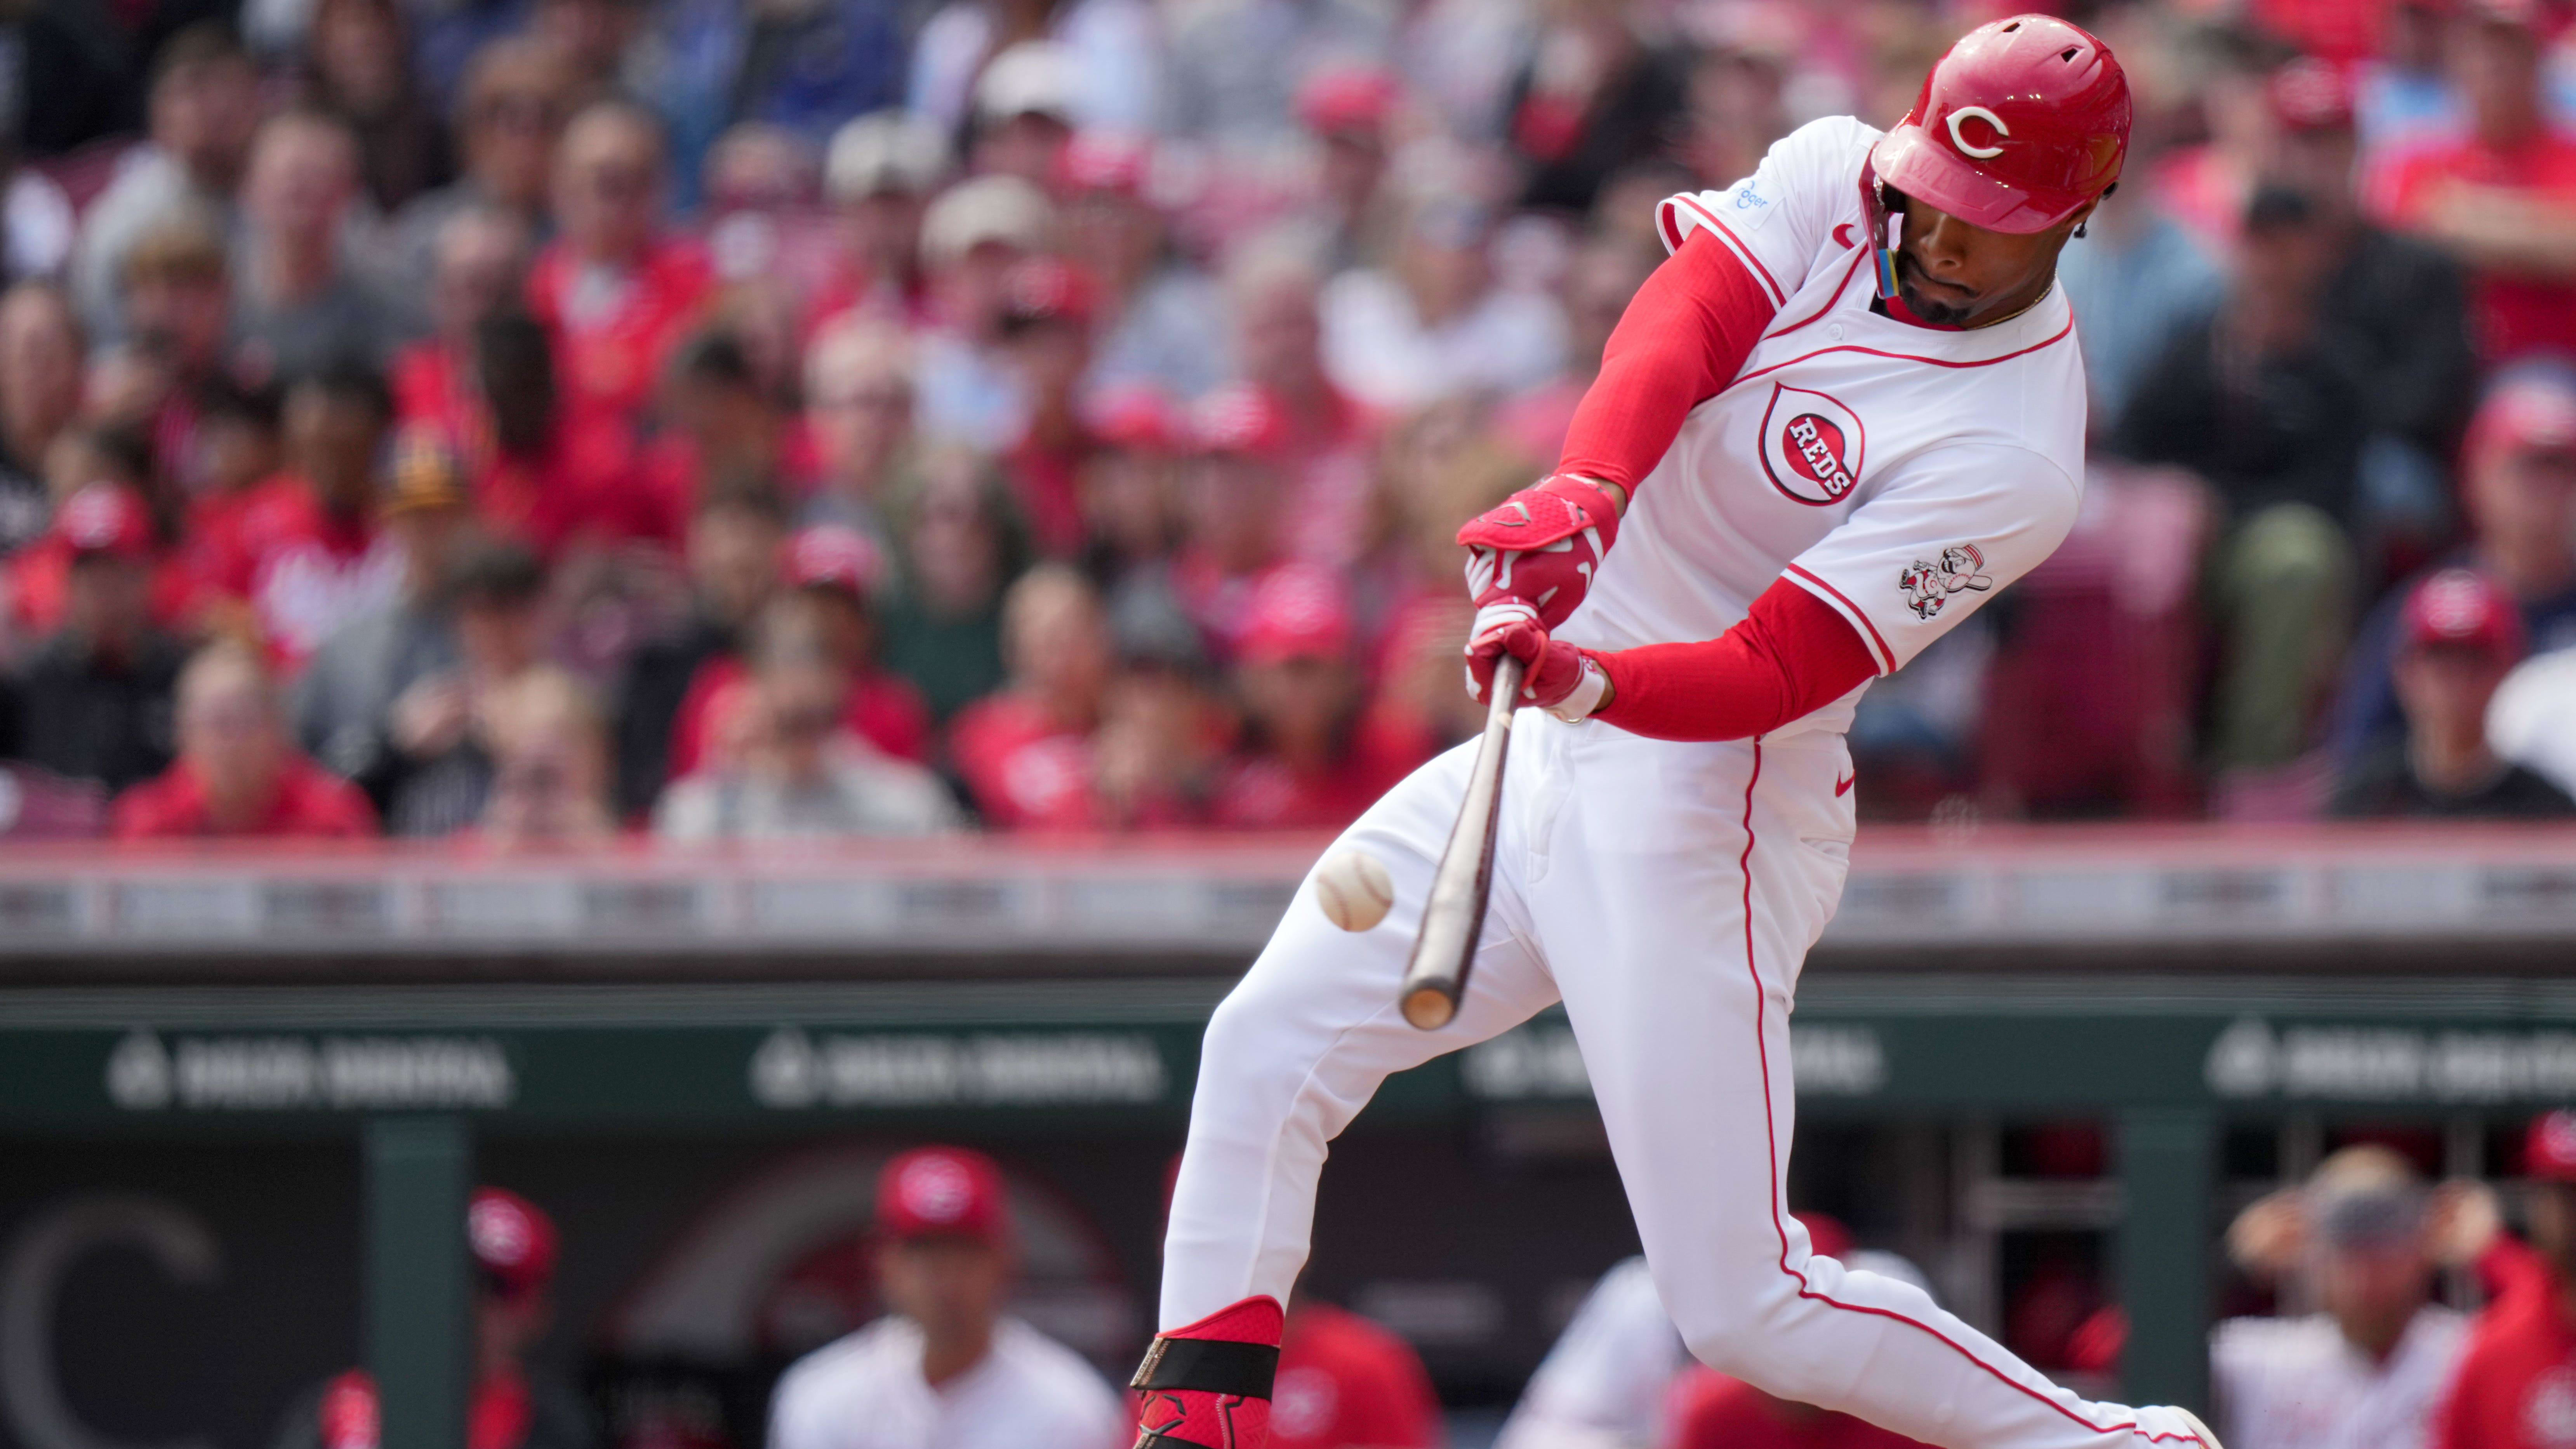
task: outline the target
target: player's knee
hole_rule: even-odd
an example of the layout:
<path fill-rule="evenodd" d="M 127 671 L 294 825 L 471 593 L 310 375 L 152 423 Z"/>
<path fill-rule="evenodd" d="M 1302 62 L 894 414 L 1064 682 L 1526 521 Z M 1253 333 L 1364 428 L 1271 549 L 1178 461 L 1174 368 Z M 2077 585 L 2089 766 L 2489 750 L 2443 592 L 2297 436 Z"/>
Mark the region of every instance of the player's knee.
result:
<path fill-rule="evenodd" d="M 1200 1070 L 1201 1083 L 1220 1082 L 1233 1100 L 1245 1102 L 1292 1096 L 1309 1071 L 1312 1063 L 1294 1060 L 1274 1015 L 1250 993 L 1240 988 L 1221 1002 L 1211 1017 L 1203 1039 Z"/>

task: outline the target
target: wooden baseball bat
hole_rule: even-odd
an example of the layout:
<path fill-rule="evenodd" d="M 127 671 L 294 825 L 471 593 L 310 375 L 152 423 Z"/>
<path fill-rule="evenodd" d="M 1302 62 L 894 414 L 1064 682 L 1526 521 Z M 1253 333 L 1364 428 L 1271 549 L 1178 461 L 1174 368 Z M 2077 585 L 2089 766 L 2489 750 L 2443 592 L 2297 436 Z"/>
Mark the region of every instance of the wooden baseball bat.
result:
<path fill-rule="evenodd" d="M 1457 819 L 1433 878 L 1416 942 L 1401 988 L 1400 1003 L 1404 1018 L 1418 1030 L 1436 1030 L 1453 1020 L 1470 974 L 1488 904 L 1498 828 L 1501 789 L 1515 705 L 1523 685 L 1525 662 L 1506 654 L 1496 661 L 1486 721 Z"/>

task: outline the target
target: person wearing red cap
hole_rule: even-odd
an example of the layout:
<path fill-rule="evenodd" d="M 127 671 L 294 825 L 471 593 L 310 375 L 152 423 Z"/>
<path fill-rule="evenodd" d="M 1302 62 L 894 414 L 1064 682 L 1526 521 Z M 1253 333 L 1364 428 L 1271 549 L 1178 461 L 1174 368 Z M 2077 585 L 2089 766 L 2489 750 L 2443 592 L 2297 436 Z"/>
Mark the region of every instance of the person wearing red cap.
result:
<path fill-rule="evenodd" d="M 60 626 L 0 682 L 0 757 L 31 764 L 68 780 L 95 781 L 112 794 L 168 767 L 172 749 L 170 706 L 184 650 L 152 618 L 150 592 L 158 548 L 143 500 L 119 483 L 95 483 L 71 495 L 56 512 L 49 535 L 65 555 Z"/>
<path fill-rule="evenodd" d="M 2576 812 L 2576 805 L 2554 785 L 2528 769 L 2500 758 L 2488 743 L 2487 710 L 2502 680 L 2525 653 L 2524 624 L 2513 600 L 2498 584 L 2469 569 L 2445 569 L 2414 586 L 2402 605 L 2393 681 L 2406 724 L 2405 735 L 2360 759 L 2337 785 L 2332 812 L 2346 817 L 2557 818 Z"/>
<path fill-rule="evenodd" d="M 1123 1405 L 1108 1383 L 1077 1354 L 1004 1311 L 1017 1268 L 1007 1188 L 1000 1166 L 984 1153 L 933 1145 L 896 1156 L 878 1180 L 873 1261 L 887 1316 L 806 1356 L 788 1369 L 771 1395 L 768 1449 L 1121 1449 L 1125 1441 Z"/>
<path fill-rule="evenodd" d="M 474 1385 L 468 1413 L 466 1449 L 589 1449 L 601 1439 L 591 1412 L 569 1385 L 530 1369 L 527 1359 L 552 1322 L 551 1288 L 561 1244 L 552 1218 L 532 1201 L 506 1189 L 479 1187 L 469 1200 L 465 1234 L 475 1269 Z M 379 1398 L 371 1373 L 354 1368 L 331 1379 L 289 1411 L 275 1449 L 375 1449 L 382 1443 Z"/>
<path fill-rule="evenodd" d="M 1124 387 L 1153 386 L 1177 397 L 1195 398 L 1220 383 L 1225 369 L 1227 320 L 1220 291 L 1207 275 L 1180 256 L 1172 245 L 1164 215 L 1148 193 L 1154 179 L 1156 151 L 1147 137 L 1089 131 L 1077 134 L 1059 159 L 1066 255 L 1097 284 L 1099 322 L 1096 355 L 1086 378 L 1086 390 L 1097 392 Z"/>
<path fill-rule="evenodd" d="M 2576 141 L 2557 129 L 2548 113 L 2543 64 L 2546 41 L 2557 20 L 2544 0 L 2470 0 L 2456 7 L 2448 38 L 2449 71 L 2470 112 L 2466 136 L 2395 153 L 2368 185 L 2376 206 L 2391 223 L 2446 250 L 2474 273 L 2474 328 L 2481 357 L 2492 366 L 2537 351 L 2576 352 Z"/>
<path fill-rule="evenodd" d="M 1209 657 L 1220 663 L 1230 662 L 1248 623 L 1247 609 L 1263 577 L 1289 561 L 1293 541 L 1285 535 L 1290 496 L 1287 421 L 1274 399 L 1258 387 L 1238 386 L 1219 390 L 1193 406 L 1186 424 L 1192 458 L 1183 481 L 1183 539 L 1171 571 L 1172 592 L 1201 631 Z"/>
<path fill-rule="evenodd" d="M 2091 1403 L 2061 1388 L 1910 1284 L 1819 1257 L 1782 1202 L 1794 1123 L 1788 1027 L 1800 962 L 1833 914 L 1853 828 L 1847 713 L 1864 684 L 1897 669 L 2050 554 L 2072 526 L 2084 473 L 2083 376 L 2054 262 L 2121 171 L 2132 109 L 2125 74 L 2100 40 L 2067 22 L 2032 13 L 1976 27 L 1933 67 L 1907 120 L 1884 134 L 1849 117 L 1815 121 L 1784 139 L 1737 185 L 1667 200 L 1658 220 L 1672 253 L 1631 303 L 1552 474 L 1461 529 L 1478 617 L 1464 660 L 1485 695 L 1506 653 L 1526 667 L 1501 796 L 1485 942 L 1454 1020 L 1418 1031 L 1391 1003 L 1475 761 L 1466 745 L 1409 774 L 1340 839 L 1386 866 L 1395 904 L 1369 932 L 1340 931 L 1305 891 L 1208 1026 L 1165 1247 L 1158 1335 L 1138 1371 L 1140 1449 L 1266 1446 L 1284 1301 L 1302 1266 L 1326 1147 L 1390 1075 L 1499 1034 L 1561 1000 L 1576 1030 L 1659 1293 L 1695 1357 L 1756 1387 L 1950 1449 L 2129 1449 L 2218 1443 L 2187 1409 Z"/>
<path fill-rule="evenodd" d="M 2472 1323 L 2469 1340 L 2430 1439 L 2432 1449 L 2556 1449 L 2576 1438 L 2576 1289 L 2576 1149 L 2576 1112 L 2559 1109 L 2533 1122 L 2524 1147 L 2523 1173 L 2533 1189 L 2526 1199 L 2531 1237 L 2529 1248 L 2501 1235 L 2478 1264 L 2490 1294 L 2489 1304 Z"/>
<path fill-rule="evenodd" d="M 1335 273 L 1355 267 L 1382 266 L 1392 260 L 1399 218 L 1386 182 L 1389 165 L 1388 126 L 1402 97 L 1398 80 L 1389 70 L 1369 65 L 1333 65 L 1309 77 L 1296 95 L 1298 118 L 1323 149 L 1307 225 L 1318 234 L 1306 240 L 1325 270 Z"/>
<path fill-rule="evenodd" d="M 1089 275 L 1059 259 L 1041 256 L 1021 263 L 1007 276 L 1000 328 L 1003 355 L 1022 401 L 1019 433 L 1002 452 L 999 460 L 1040 553 L 1065 559 L 1079 552 L 1084 538 L 1077 477 L 1093 446 L 1080 403 L 1080 391 L 1093 357 L 1093 325 L 1098 305 L 1097 287 Z"/>
<path fill-rule="evenodd" d="M 1212 805 L 1213 823 L 1229 829 L 1336 829 L 1347 825 L 1376 798 L 1435 752 L 1436 742 L 1418 725 L 1370 708 L 1352 661 L 1353 626 L 1341 579 L 1312 564 L 1294 564 L 1264 574 L 1252 592 L 1231 675 L 1245 737 L 1220 778 Z"/>
<path fill-rule="evenodd" d="M 2576 645 L 2576 374 L 2554 364 L 2532 363 L 2509 369 L 2492 382 L 2471 422 L 2461 453 L 2459 493 L 2470 537 L 2466 546 L 2437 562 L 2437 568 L 2471 568 L 2501 587 L 2519 608 L 2529 649 L 2540 654 Z M 2372 612 L 2355 638 L 2333 721 L 2331 753 L 2343 768 L 2404 732 L 2404 720 L 2394 683 L 2405 591 L 2399 590 Z"/>
<path fill-rule="evenodd" d="M 784 547 L 780 569 L 786 586 L 807 598 L 830 637 L 833 653 L 852 662 L 853 673 L 844 723 L 851 733 L 892 758 L 919 763 L 929 761 L 932 727 L 926 703 L 911 682 L 884 668 L 878 657 L 877 601 L 884 584 L 884 553 L 872 539 L 854 529 L 835 524 L 816 524 L 796 532 Z M 669 767 L 674 778 L 694 772 L 704 762 L 721 703 L 748 674 L 742 660 L 728 652 L 709 657 L 695 672 L 673 724 Z"/>

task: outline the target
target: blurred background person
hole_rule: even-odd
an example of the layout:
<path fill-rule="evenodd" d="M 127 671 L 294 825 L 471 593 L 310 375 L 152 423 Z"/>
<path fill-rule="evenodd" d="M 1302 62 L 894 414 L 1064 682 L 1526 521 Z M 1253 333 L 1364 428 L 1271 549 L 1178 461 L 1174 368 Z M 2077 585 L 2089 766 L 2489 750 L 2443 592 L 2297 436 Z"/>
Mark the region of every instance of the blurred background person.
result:
<path fill-rule="evenodd" d="M 931 203 L 922 225 L 921 246 L 936 322 L 919 335 L 916 372 L 919 422 L 926 434 L 941 440 L 994 450 L 1019 435 L 1024 425 L 1025 402 L 1001 349 L 1010 275 L 1020 264 L 1047 248 L 1055 223 L 1051 205 L 1040 188 L 1015 176 L 978 176 L 950 188 Z"/>
<path fill-rule="evenodd" d="M 37 766 L 65 779 L 96 782 L 112 794 L 160 773 L 172 762 L 174 687 L 185 652 L 179 641 L 156 625 L 152 612 L 153 569 L 161 551 L 142 499 L 123 484 L 104 482 L 88 485 L 65 500 L 53 519 L 53 535 L 69 555 L 59 627 L 8 673 L 0 690 L 0 756 Z"/>
<path fill-rule="evenodd" d="M 538 257 L 527 283 L 530 309 L 555 337 L 564 405 L 576 418 L 596 417 L 631 426 L 648 407 L 671 354 L 694 324 L 715 282 L 709 261 L 700 246 L 666 229 L 664 213 L 669 179 L 669 157 L 660 124 L 652 113 L 629 101 L 594 101 L 572 116 L 556 151 L 550 194 L 557 236 Z"/>
<path fill-rule="evenodd" d="M 1231 681 L 1243 722 L 1243 738 L 1215 793 L 1213 820 L 1233 829 L 1328 829 L 1345 825 L 1435 752 L 1436 743 L 1405 715 L 1373 709 L 1353 660 L 1352 623 L 1341 580 L 1313 566 L 1297 565 L 1271 571 L 1255 587 L 1235 650 Z"/>
<path fill-rule="evenodd" d="M 315 0 L 298 82 L 299 104 L 336 117 L 349 127 L 357 145 L 360 191 L 372 215 L 389 216 L 411 199 L 447 180 L 451 162 L 447 132 L 422 93 L 410 62 L 412 48 L 406 14 L 396 0 Z"/>
<path fill-rule="evenodd" d="M 2213 1388 L 2228 1443 L 2255 1449 L 2318 1449 L 2362 1441 L 2392 1449 L 2430 1449 L 2435 1419 L 2467 1336 L 2467 1316 L 2432 1300 L 2444 1236 L 2467 1208 L 2456 1194 L 2438 1199 L 2401 1155 L 2381 1145 L 2360 1145 L 2333 1152 L 2303 1183 L 2248 1206 L 2229 1229 L 2228 1245 L 2239 1266 L 2317 1311 L 2297 1316 L 2232 1318 L 2213 1331 L 2211 1354 Z"/>
<path fill-rule="evenodd" d="M 962 709 L 950 731 L 951 760 L 973 806 L 987 825 L 999 829 L 1079 829 L 1093 824 L 1091 735 L 1097 729 L 1116 660 L 1106 612 L 1092 584 L 1068 565 L 1053 563 L 1036 566 L 1012 585 L 1003 603 L 1003 648 L 1008 675 L 1002 687 Z"/>
<path fill-rule="evenodd" d="M 534 665 L 492 688 L 478 703 L 478 729 L 492 775 L 472 838 L 487 848 L 502 851 L 541 849 L 576 850 L 601 846 L 618 836 L 617 820 L 610 801 L 611 773 L 606 731 L 589 691 L 569 673 L 549 665 Z"/>
<path fill-rule="evenodd" d="M 455 180 L 416 196 L 392 212 L 384 272 L 398 284 L 414 284 L 432 272 L 432 255 L 448 223 L 459 213 L 485 207 L 516 218 L 530 239 L 543 240 L 550 228 L 549 188 L 555 149 L 572 102 L 573 79 L 556 50 L 533 38 L 515 36 L 495 40 L 476 52 L 457 95 L 449 124 L 458 172 Z"/>
<path fill-rule="evenodd" d="M 149 149 L 125 167 L 86 212 L 73 268 L 75 293 L 88 326 L 100 337 L 119 336 L 118 282 L 125 270 L 127 254 L 141 234 L 176 212 L 198 212 L 213 217 L 220 232 L 231 230 L 235 191 L 242 179 L 261 112 L 259 73 L 230 30 L 219 22 L 205 20 L 172 36 L 153 57 L 148 96 Z"/>
<path fill-rule="evenodd" d="M 1323 356 L 1336 384 L 1371 406 L 1398 411 L 1461 393 L 1506 393 L 1534 386 L 1558 370 L 1566 343 L 1564 318 L 1554 297 L 1499 282 L 1488 255 L 1494 221 L 1486 207 L 1460 194 L 1430 194 L 1411 201 L 1390 268 L 1347 271 L 1328 283 L 1321 298 Z"/>
<path fill-rule="evenodd" d="M 2471 0 L 2452 8 L 2445 43 L 2452 83 L 2467 112 L 2466 134 L 2396 153 L 2372 181 L 2374 201 L 2392 224 L 2447 251 L 2472 274 L 2473 335 L 2481 358 L 2493 366 L 2536 352 L 2576 353 L 2576 142 L 2554 124 L 2545 95 L 2543 62 L 2545 39 L 2559 22 L 2552 7 L 2534 0 Z"/>
<path fill-rule="evenodd" d="M 239 365 L 261 378 L 294 379 L 334 366 L 383 367 L 399 339 L 399 319 L 345 256 L 345 224 L 360 181 L 356 135 L 338 118 L 316 111 L 289 111 L 263 122 L 254 144 L 242 195 L 245 230 L 240 266 L 235 273 L 234 327 L 239 339 Z"/>
<path fill-rule="evenodd" d="M 552 1287 L 562 1246 L 554 1220 L 531 1200 L 498 1187 L 477 1187 L 469 1200 L 465 1235 L 475 1274 L 472 1402 L 473 1449 L 589 1449 L 600 1441 L 592 1412 L 566 1383 L 530 1363 L 533 1349 L 553 1322 Z M 275 1442 L 276 1449 L 376 1449 L 382 1440 L 381 1412 L 374 1379 L 366 1369 L 351 1369 L 328 1380 L 289 1410 Z"/>
<path fill-rule="evenodd" d="M 897 498 L 917 488 L 918 444 L 913 427 L 915 400 L 910 342 L 895 325 L 863 316 L 844 314 L 823 325 L 805 353 L 804 421 L 812 439 L 817 474 L 802 511 L 804 522 L 850 527 L 889 549 L 893 540 L 888 515 Z"/>
<path fill-rule="evenodd" d="M 2525 1449 L 2544 1440 L 2564 1394 L 2566 1343 L 2576 1331 L 2576 1306 L 2568 1290 L 2576 1278 L 2576 1113 L 2561 1110 L 2545 1114 L 2529 1127 L 2522 1154 L 2522 1175 L 2528 1182 L 2529 1247 L 2500 1236 L 2480 1261 L 2491 1299 L 2475 1319 L 2430 1440 L 2438 1449 Z"/>
<path fill-rule="evenodd" d="M 925 458 L 921 482 L 897 519 L 901 587 L 886 609 L 884 662 L 919 688 L 935 719 L 944 723 L 966 704 L 998 687 L 1004 676 L 1000 637 L 1002 592 L 1026 564 L 1025 534 L 1004 485 L 976 454 L 952 447 Z"/>
<path fill-rule="evenodd" d="M 166 772 L 131 787 L 114 801 L 113 830 L 123 840 L 225 837 L 308 838 L 372 837 L 377 833 L 377 818 L 361 792 L 294 749 L 275 684 L 259 653 L 234 642 L 219 642 L 202 648 L 181 671 L 176 684 L 176 761 Z"/>
<path fill-rule="evenodd" d="M 931 1145 L 898 1155 L 884 1169 L 877 1188 L 872 1266 L 887 1316 L 804 1357 L 788 1369 L 772 1395 L 767 1443 L 775 1449 L 1118 1449 L 1129 1441 L 1125 1400 L 1081 1357 L 1005 1311 L 1019 1266 L 1007 1190 L 999 1164 L 969 1149 Z"/>
<path fill-rule="evenodd" d="M 2332 809 L 2342 816 L 2557 818 L 2576 811 L 2567 796 L 2546 779 L 2498 755 L 2487 739 L 2487 716 L 2497 688 L 2525 652 L 2524 626 L 2513 598 L 2493 582 L 2471 570 L 2451 569 L 2434 574 L 2409 590 L 2401 611 L 2393 683 L 2406 724 L 2404 735 L 2361 757 L 2338 783 Z"/>
<path fill-rule="evenodd" d="M 2524 636 L 2535 653 L 2576 645 L 2576 374 L 2554 364 L 2525 364 L 2500 374 L 2486 391 L 2461 451 L 2459 490 L 2467 534 L 2459 546 L 2434 562 L 2440 568 L 2471 568 L 2502 587 L 2520 610 Z M 2365 620 L 2349 652 L 2331 740 L 2335 758 L 2346 764 L 2402 728 L 2393 677 L 2406 590 L 2392 590 Z"/>
<path fill-rule="evenodd" d="M 379 767 L 365 778 L 380 802 L 388 835 L 439 838 L 463 829 L 482 816 L 497 772 L 491 711 L 494 702 L 522 676 L 543 663 L 546 576 L 539 560 L 521 545 L 482 542 L 457 550 L 443 581 L 455 652 L 451 666 L 420 674 L 392 699 L 380 723 L 386 747 L 378 752 Z"/>
<path fill-rule="evenodd" d="M 849 309 L 914 328 L 931 321 L 930 299 L 922 249 L 922 232 L 927 202 L 948 178 L 951 168 L 950 144 L 937 126 L 920 117 L 899 111 L 881 111 L 849 120 L 833 135 L 824 164 L 824 190 L 835 215 L 835 246 L 830 271 L 814 290 L 805 316 L 808 335 Z"/>
<path fill-rule="evenodd" d="M 709 743 L 697 770 L 669 787 L 654 810 L 654 833 L 666 841 L 687 842 L 920 836 L 953 829 L 960 814 L 943 785 L 924 767 L 888 756 L 848 728 L 846 719 L 855 671 L 814 600 L 791 594 L 768 605 L 754 633 L 749 656 L 750 674 L 710 702 Z"/>
<path fill-rule="evenodd" d="M 41 472 L 48 449 L 81 413 L 86 377 L 87 341 L 67 295 L 49 282 L 19 282 L 0 294 L 0 558 L 4 558 L 43 533 L 52 508 Z"/>
<path fill-rule="evenodd" d="M 710 660 L 736 654 L 743 648 L 752 625 L 778 590 L 788 525 L 783 505 L 771 493 L 739 489 L 714 492 L 700 501 L 690 524 L 683 561 L 690 588 L 683 615 L 668 627 L 639 641 L 626 659 L 614 693 L 617 742 L 617 802 L 621 818 L 646 818 L 672 773 L 672 742 L 676 723 L 697 677 Z"/>
<path fill-rule="evenodd" d="M 481 426 L 475 375 L 476 330 L 485 320 L 512 306 L 520 294 L 530 254 L 529 233 L 523 221 L 504 209 L 479 205 L 456 208 L 442 216 L 425 256 L 427 334 L 403 347 L 394 357 L 387 375 L 400 422 L 434 427 L 445 435 L 446 445 L 462 457 L 476 450 Z"/>
<path fill-rule="evenodd" d="M 1148 137 L 1093 131 L 1074 136 L 1061 155 L 1065 256 L 1097 286 L 1100 314 L 1096 351 L 1083 382 L 1093 392 L 1128 385 L 1149 385 L 1180 398 L 1195 398 L 1220 382 L 1226 365 L 1227 331 L 1223 300 L 1214 282 L 1173 247 L 1165 217 L 1154 196 L 1156 150 Z"/>

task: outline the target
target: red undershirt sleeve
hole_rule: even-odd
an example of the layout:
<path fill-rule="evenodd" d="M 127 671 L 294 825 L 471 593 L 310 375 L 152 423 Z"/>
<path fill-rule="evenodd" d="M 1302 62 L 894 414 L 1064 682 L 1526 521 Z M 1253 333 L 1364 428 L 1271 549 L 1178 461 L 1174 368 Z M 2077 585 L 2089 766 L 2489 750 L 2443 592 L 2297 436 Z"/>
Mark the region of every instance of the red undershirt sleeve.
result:
<path fill-rule="evenodd" d="M 1746 618 L 1715 640 L 1589 652 L 1609 676 L 1613 699 L 1594 717 L 1643 737 L 1677 741 L 1714 741 L 1746 738 L 1774 730 L 1829 703 L 1879 674 L 1876 659 L 1849 622 L 1802 587 L 1775 581 L 1753 604 Z"/>
<path fill-rule="evenodd" d="M 1691 408 L 1729 386 L 1777 310 L 1771 295 L 1735 254 L 1706 230 L 1696 230 L 1641 286 L 1607 342 L 1600 371 L 1574 414 L 1557 470 L 1615 484 L 1629 491 L 1661 461 Z"/>

